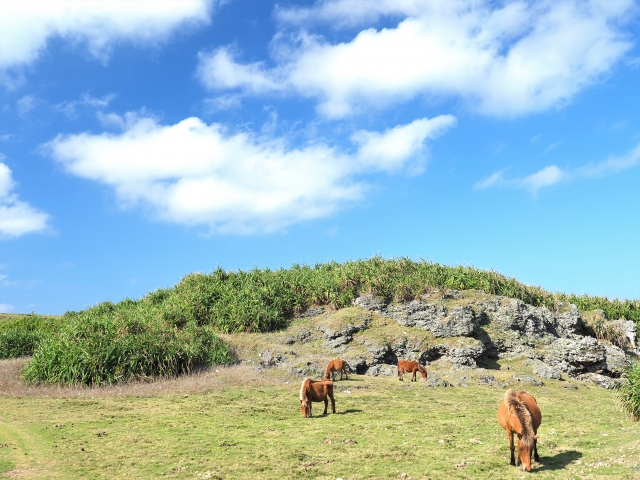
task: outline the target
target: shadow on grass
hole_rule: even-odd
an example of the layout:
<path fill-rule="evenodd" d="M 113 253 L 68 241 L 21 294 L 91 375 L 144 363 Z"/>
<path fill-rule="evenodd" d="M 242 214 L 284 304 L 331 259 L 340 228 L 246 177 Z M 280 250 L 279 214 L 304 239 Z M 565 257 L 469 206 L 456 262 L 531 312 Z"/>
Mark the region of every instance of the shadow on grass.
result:
<path fill-rule="evenodd" d="M 535 470 L 537 471 L 550 471 L 559 470 L 565 468 L 569 464 L 576 460 L 580 459 L 583 453 L 573 450 L 562 452 L 554 456 L 541 456 L 540 461 L 541 466 Z"/>
<path fill-rule="evenodd" d="M 357 413 L 361 413 L 362 411 L 363 410 L 355 409 L 349 409 L 342 412 L 338 412 L 334 415 L 341 415 Z"/>

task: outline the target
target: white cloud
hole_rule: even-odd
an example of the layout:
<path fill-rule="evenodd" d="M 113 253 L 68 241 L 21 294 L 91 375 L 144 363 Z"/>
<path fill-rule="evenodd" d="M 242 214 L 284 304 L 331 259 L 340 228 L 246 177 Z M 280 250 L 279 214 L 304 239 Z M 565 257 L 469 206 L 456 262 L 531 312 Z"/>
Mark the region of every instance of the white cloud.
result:
<path fill-rule="evenodd" d="M 16 107 L 17 113 L 21 116 L 23 116 L 33 109 L 40 101 L 33 95 L 26 95 L 16 101 Z"/>
<path fill-rule="evenodd" d="M 488 177 L 475 183 L 474 189 L 500 188 L 507 187 L 520 188 L 529 190 L 535 196 L 540 189 L 548 187 L 569 179 L 569 174 L 555 165 L 551 165 L 545 167 L 538 171 L 525 177 L 517 178 L 506 178 L 503 170 L 494 173 Z"/>
<path fill-rule="evenodd" d="M 239 64 L 234 61 L 232 52 L 229 48 L 221 47 L 209 53 L 200 52 L 198 56 L 200 61 L 197 74 L 206 87 L 221 89 L 242 87 L 253 93 L 258 93 L 279 90 L 285 87 L 277 79 L 273 79 L 264 73 L 263 63 L 259 62 L 246 65 Z"/>
<path fill-rule="evenodd" d="M 15 308 L 13 305 L 2 303 L 0 303 L 0 313 L 9 313 L 15 310 Z"/>
<path fill-rule="evenodd" d="M 533 174 L 530 175 L 520 180 L 520 186 L 528 189 L 532 192 L 535 193 L 542 188 L 549 187 L 558 183 L 566 179 L 568 175 L 555 165 L 550 165 Z"/>
<path fill-rule="evenodd" d="M 57 104 L 55 108 L 68 116 L 74 116 L 78 107 L 90 107 L 99 110 L 108 107 L 109 103 L 117 96 L 112 93 L 105 95 L 101 98 L 93 97 L 87 93 L 81 95 L 79 100 L 68 101 Z"/>
<path fill-rule="evenodd" d="M 396 15 L 401 20 L 395 28 L 363 29 L 351 41 L 333 44 L 302 31 L 292 37 L 280 32 L 273 41 L 274 68 L 267 68 L 264 63 L 240 64 L 228 48 L 200 54 L 199 78 L 210 89 L 239 89 L 248 94 L 291 92 L 318 99 L 318 112 L 330 118 L 344 117 L 368 108 L 380 108 L 420 96 L 436 96 L 460 98 L 472 109 L 486 115 L 510 117 L 548 109 L 566 104 L 583 88 L 602 79 L 632 46 L 621 25 L 633 14 L 634 0 L 607 1 L 549 0 L 534 2 L 517 1 L 498 6 L 490 0 L 433 2 L 421 1 L 390 2 L 357 2 L 342 0 L 322 3 L 311 9 L 277 10 L 278 17 L 285 22 L 304 27 L 308 18 L 330 22 L 335 26 L 360 24 L 375 21 L 379 15 Z"/>
<path fill-rule="evenodd" d="M 492 187 L 501 187 L 507 185 L 508 181 L 504 177 L 503 170 L 494 173 L 488 177 L 478 182 L 474 185 L 474 189 L 484 189 Z"/>
<path fill-rule="evenodd" d="M 576 173 L 581 176 L 586 178 L 601 177 L 618 173 L 626 169 L 640 165 L 640 143 L 638 146 L 627 154 L 620 157 L 610 157 L 606 160 L 595 164 L 591 163 L 580 168 L 576 169 Z"/>
<path fill-rule="evenodd" d="M 35 233 L 47 230 L 50 216 L 32 207 L 27 203 L 19 200 L 17 195 L 11 193 L 15 185 L 12 176 L 11 171 L 4 163 L 0 163 L 0 238 L 4 237 L 6 238 L 17 237 L 29 233 Z"/>
<path fill-rule="evenodd" d="M 494 187 L 498 188 L 507 187 L 528 189 L 531 193 L 535 194 L 541 189 L 555 185 L 562 182 L 607 176 L 616 174 L 624 170 L 640 165 L 640 144 L 627 154 L 620 157 L 610 157 L 606 160 L 598 163 L 592 163 L 572 169 L 562 169 L 554 165 L 546 166 L 537 172 L 525 177 L 515 178 L 506 178 L 503 170 L 494 173 L 488 177 L 475 183 L 474 189 L 484 189 Z"/>
<path fill-rule="evenodd" d="M 100 0 L 85 1 L 67 0 L 19 0 L 21 1 L 2 1 L 0 20 L 0 70 L 17 67 L 31 63 L 44 51 L 48 40 L 54 37 L 60 37 L 68 41 L 85 45 L 91 54 L 103 60 L 108 57 L 110 48 L 114 43 L 124 40 L 136 43 L 151 44 L 164 40 L 180 26 L 208 23 L 211 0 L 152 1 Z"/>
<path fill-rule="evenodd" d="M 540 155 L 541 156 L 543 156 L 549 153 L 555 149 L 559 146 L 560 146 L 562 142 L 555 142 L 555 143 L 548 145 Z"/>
<path fill-rule="evenodd" d="M 204 100 L 205 109 L 210 113 L 215 113 L 221 111 L 232 109 L 235 109 L 241 106 L 241 95 L 222 95 L 220 96 Z"/>
<path fill-rule="evenodd" d="M 416 120 L 409 124 L 397 126 L 382 133 L 361 130 L 355 133 L 351 137 L 353 143 L 359 145 L 357 157 L 359 162 L 366 168 L 372 168 L 385 171 L 392 171 L 406 167 L 407 159 L 413 159 L 412 170 L 416 173 L 420 172 L 424 158 L 420 155 L 423 150 L 425 139 L 434 139 L 456 123 L 456 118 L 448 114 L 431 119 L 422 119 Z"/>
<path fill-rule="evenodd" d="M 188 118 L 174 125 L 160 125 L 155 119 L 130 114 L 121 120 L 126 129 L 120 134 L 82 134 L 57 137 L 44 147 L 72 174 L 112 186 L 123 207 L 141 206 L 147 209 L 158 219 L 186 225 L 207 225 L 212 232 L 233 233 L 272 232 L 302 221 L 324 217 L 361 199 L 367 187 L 360 176 L 377 171 L 395 170 L 411 165 L 415 158 L 424 154 L 424 141 L 441 133 L 456 120 L 449 116 L 417 120 L 408 125 L 396 127 L 381 134 L 361 131 L 353 137 L 358 147 L 353 154 L 319 142 L 296 148 L 290 146 L 285 138 L 243 132 L 231 133 L 218 124 L 207 125 L 197 118 Z"/>

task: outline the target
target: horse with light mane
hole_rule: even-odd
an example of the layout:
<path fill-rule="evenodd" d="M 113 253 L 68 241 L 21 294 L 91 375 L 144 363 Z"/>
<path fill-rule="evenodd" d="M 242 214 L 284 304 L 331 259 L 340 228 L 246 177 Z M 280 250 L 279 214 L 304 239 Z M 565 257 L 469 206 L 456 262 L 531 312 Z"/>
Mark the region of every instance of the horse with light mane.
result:
<path fill-rule="evenodd" d="M 335 373 L 339 371 L 340 373 L 340 380 L 342 380 L 343 372 L 348 381 L 348 364 L 344 360 L 340 359 L 335 359 L 330 361 L 326 368 L 325 379 L 331 379 L 335 382 Z"/>
<path fill-rule="evenodd" d="M 426 381 L 427 377 L 427 373 L 424 367 L 420 366 L 419 363 L 414 361 L 400 360 L 397 365 L 398 369 L 398 377 L 400 381 L 403 381 L 403 373 L 412 373 L 411 381 L 413 382 L 417 381 L 416 376 L 417 372 L 421 373 L 423 379 Z"/>
<path fill-rule="evenodd" d="M 505 397 L 498 410 L 498 420 L 500 424 L 506 431 L 508 437 L 511 454 L 510 464 L 515 466 L 513 433 L 517 435 L 518 466 L 522 465 L 524 471 L 531 472 L 531 455 L 533 451 L 535 461 L 540 461 L 537 449 L 537 430 L 541 423 L 542 417 L 541 412 L 534 397 L 525 391 L 519 392 L 510 389 L 505 393 Z"/>
<path fill-rule="evenodd" d="M 327 414 L 328 404 L 328 398 L 331 398 L 332 409 L 332 413 L 336 414 L 333 392 L 333 382 L 329 380 L 314 381 L 307 377 L 302 383 L 300 391 L 300 401 L 303 417 L 312 417 L 312 402 L 325 402 L 324 416 Z"/>

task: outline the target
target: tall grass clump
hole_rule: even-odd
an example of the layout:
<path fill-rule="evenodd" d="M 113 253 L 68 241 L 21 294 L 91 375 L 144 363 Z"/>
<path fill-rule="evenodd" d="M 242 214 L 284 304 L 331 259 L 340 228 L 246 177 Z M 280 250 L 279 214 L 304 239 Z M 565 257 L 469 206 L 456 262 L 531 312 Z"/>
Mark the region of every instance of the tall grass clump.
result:
<path fill-rule="evenodd" d="M 616 320 L 612 321 L 608 320 L 602 310 L 592 310 L 582 313 L 582 317 L 584 328 L 588 334 L 598 339 L 607 341 L 622 348 L 629 347 L 629 340 L 625 329 L 621 320 Z"/>
<path fill-rule="evenodd" d="M 60 328 L 63 322 L 60 318 L 35 315 L 22 315 L 0 322 L 0 359 L 14 358 L 26 356 L 31 356 L 38 345 L 46 338 L 53 336 Z"/>
<path fill-rule="evenodd" d="M 636 421 L 640 419 L 640 362 L 628 363 L 622 377 L 626 380 L 620 387 L 618 391 L 618 394 L 624 408 L 631 416 Z"/>
<path fill-rule="evenodd" d="M 216 364 L 226 364 L 232 362 L 232 354 L 224 342 L 220 340 L 209 326 L 201 326 L 191 321 L 181 326 L 166 320 L 156 308 L 143 308 L 136 302 L 126 301 L 116 305 L 106 302 L 79 313 L 71 312 L 65 315 L 66 324 L 59 334 L 41 341 L 34 353 L 34 357 L 23 372 L 24 379 L 32 383 L 49 383 L 97 385 L 159 377 L 171 377 L 190 372 L 201 367 Z"/>

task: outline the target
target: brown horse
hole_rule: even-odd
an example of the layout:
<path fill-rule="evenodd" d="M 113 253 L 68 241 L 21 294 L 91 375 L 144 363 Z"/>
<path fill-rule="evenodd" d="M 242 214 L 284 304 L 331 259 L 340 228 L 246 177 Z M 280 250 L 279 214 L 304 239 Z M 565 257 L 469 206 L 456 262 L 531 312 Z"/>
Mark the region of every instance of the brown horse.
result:
<path fill-rule="evenodd" d="M 302 383 L 300 393 L 300 401 L 303 417 L 312 417 L 312 402 L 319 402 L 324 401 L 325 405 L 324 414 L 327 415 L 328 403 L 328 398 L 331 398 L 332 409 L 332 413 L 336 414 L 335 407 L 335 403 L 333 395 L 333 383 L 331 380 L 313 381 L 307 377 Z"/>
<path fill-rule="evenodd" d="M 348 368 L 348 364 L 344 360 L 340 359 L 334 359 L 336 360 L 331 360 L 327 366 L 325 375 L 325 379 L 329 379 L 333 376 L 332 380 L 335 381 L 335 373 L 339 371 L 340 373 L 340 380 L 342 380 L 343 372 L 348 381 L 348 374 L 347 376 Z"/>
<path fill-rule="evenodd" d="M 403 381 L 403 375 L 405 372 L 412 373 L 411 381 L 413 382 L 417 381 L 416 378 L 416 373 L 419 372 L 421 373 L 423 379 L 427 380 L 427 373 L 424 367 L 420 366 L 419 363 L 414 361 L 400 360 L 398 363 L 398 377 L 400 381 Z"/>
<path fill-rule="evenodd" d="M 541 423 L 542 417 L 541 412 L 534 397 L 525 391 L 519 392 L 510 389 L 506 392 L 505 397 L 498 410 L 498 420 L 500 424 L 506 431 L 508 437 L 511 454 L 510 465 L 516 465 L 514 455 L 514 446 L 513 433 L 517 434 L 518 465 L 522 465 L 523 469 L 530 473 L 531 469 L 531 455 L 533 450 L 535 461 L 540 462 L 537 450 L 537 430 Z"/>

